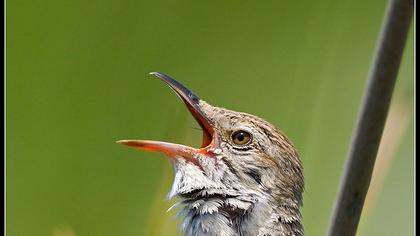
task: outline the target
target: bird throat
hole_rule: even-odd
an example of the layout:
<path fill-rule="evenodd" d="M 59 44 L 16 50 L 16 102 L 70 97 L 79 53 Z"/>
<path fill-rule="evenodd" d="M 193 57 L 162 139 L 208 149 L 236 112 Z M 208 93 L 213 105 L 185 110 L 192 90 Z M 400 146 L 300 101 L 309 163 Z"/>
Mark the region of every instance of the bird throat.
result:
<path fill-rule="evenodd" d="M 253 203 L 232 198 L 214 195 L 203 198 L 187 199 L 181 202 L 184 206 L 178 215 L 184 218 L 181 228 L 187 236 L 210 235 L 242 236 L 275 235 L 300 235 L 301 228 L 300 224 L 290 224 L 281 220 L 282 216 L 281 212 L 276 211 L 276 207 L 267 202 L 260 201 Z"/>

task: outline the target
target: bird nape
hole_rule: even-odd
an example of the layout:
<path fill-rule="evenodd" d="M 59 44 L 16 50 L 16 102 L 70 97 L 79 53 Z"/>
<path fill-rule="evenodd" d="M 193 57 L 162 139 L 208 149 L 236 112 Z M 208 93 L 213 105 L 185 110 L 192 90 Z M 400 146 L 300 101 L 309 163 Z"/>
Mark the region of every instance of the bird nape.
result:
<path fill-rule="evenodd" d="M 163 81 L 180 97 L 203 130 L 203 140 L 200 148 L 195 148 L 183 145 L 149 140 L 122 140 L 118 142 L 138 149 L 164 153 L 172 161 L 174 168 L 174 181 L 168 196 L 179 198 L 182 208 L 179 213 L 183 218 L 181 228 L 187 235 L 194 236 L 204 235 L 243 236 L 269 235 L 274 236 L 303 235 L 303 229 L 300 210 L 304 185 L 303 168 L 297 152 L 293 145 L 288 138 L 272 125 L 264 120 L 252 115 L 209 105 L 180 83 L 167 75 L 156 72 L 150 73 Z"/>

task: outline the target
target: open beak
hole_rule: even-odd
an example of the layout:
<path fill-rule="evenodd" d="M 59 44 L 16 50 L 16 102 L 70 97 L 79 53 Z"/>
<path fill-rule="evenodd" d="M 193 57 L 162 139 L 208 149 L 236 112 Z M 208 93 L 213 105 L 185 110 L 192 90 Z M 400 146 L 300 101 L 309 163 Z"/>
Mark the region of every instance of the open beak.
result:
<path fill-rule="evenodd" d="M 157 72 L 151 72 L 151 74 L 162 80 L 164 82 L 180 97 L 185 104 L 192 115 L 201 127 L 203 131 L 203 141 L 200 149 L 198 149 L 180 144 L 176 144 L 157 141 L 143 140 L 121 140 L 116 142 L 139 149 L 143 150 L 163 153 L 170 157 L 181 156 L 190 161 L 194 161 L 193 155 L 196 153 L 204 153 L 206 147 L 210 145 L 214 131 L 211 122 L 199 106 L 200 98 L 180 83 L 167 75 Z"/>

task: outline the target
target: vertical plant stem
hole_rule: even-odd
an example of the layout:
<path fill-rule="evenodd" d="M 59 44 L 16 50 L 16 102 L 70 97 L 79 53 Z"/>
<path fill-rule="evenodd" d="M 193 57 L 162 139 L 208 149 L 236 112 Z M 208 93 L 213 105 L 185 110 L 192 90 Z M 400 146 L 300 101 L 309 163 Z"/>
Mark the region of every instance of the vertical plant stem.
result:
<path fill-rule="evenodd" d="M 333 213 L 328 235 L 333 236 L 348 236 L 355 235 L 366 195 L 368 190 L 379 145 L 399 68 L 413 12 L 413 0 L 390 0 L 384 19 L 380 36 L 375 54 L 363 100 L 359 114 L 343 176 L 341 181 L 340 188 L 335 208 Z"/>

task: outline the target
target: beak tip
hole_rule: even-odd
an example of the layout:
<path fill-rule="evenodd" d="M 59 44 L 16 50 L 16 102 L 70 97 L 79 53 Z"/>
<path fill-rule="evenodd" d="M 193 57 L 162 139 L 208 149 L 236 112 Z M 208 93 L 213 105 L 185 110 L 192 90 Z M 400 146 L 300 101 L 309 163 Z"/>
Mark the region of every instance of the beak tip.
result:
<path fill-rule="evenodd" d="M 154 76 L 159 77 L 159 75 L 162 73 L 156 72 L 149 72 L 149 74 Z"/>
<path fill-rule="evenodd" d="M 126 140 L 119 140 L 115 142 L 118 144 L 126 144 Z"/>
<path fill-rule="evenodd" d="M 142 144 L 140 140 L 119 140 L 115 142 L 118 144 L 126 145 L 126 146 L 138 148 L 142 146 Z"/>
<path fill-rule="evenodd" d="M 174 83 L 174 79 L 163 73 L 159 72 L 149 72 L 149 74 L 154 76 L 165 82 L 173 89 L 174 89 L 172 83 Z M 178 83 L 176 80 L 175 83 Z"/>

